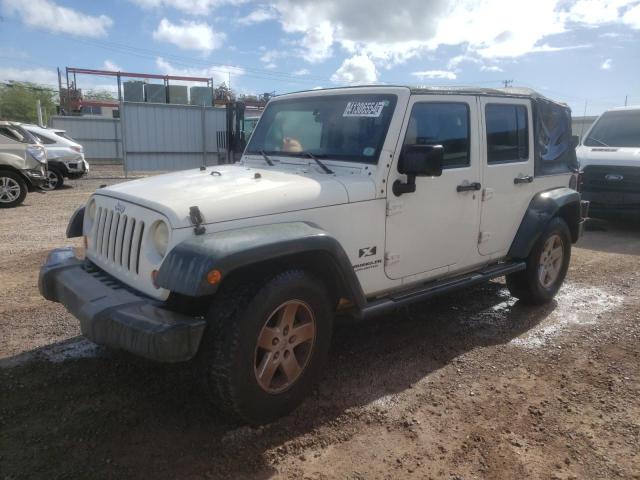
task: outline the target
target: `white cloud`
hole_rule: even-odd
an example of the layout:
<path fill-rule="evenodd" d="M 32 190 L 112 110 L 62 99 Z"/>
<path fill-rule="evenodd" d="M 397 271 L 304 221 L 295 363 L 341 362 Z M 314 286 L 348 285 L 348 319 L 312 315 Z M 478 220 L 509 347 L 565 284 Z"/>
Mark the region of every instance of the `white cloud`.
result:
<path fill-rule="evenodd" d="M 640 4 L 637 5 L 627 10 L 624 14 L 622 18 L 623 23 L 635 29 L 640 29 Z"/>
<path fill-rule="evenodd" d="M 331 57 L 335 46 L 340 46 L 351 55 L 365 55 L 378 65 L 388 68 L 444 46 L 464 46 L 468 57 L 479 59 L 515 58 L 529 53 L 548 52 L 585 47 L 585 45 L 558 46 L 551 38 L 580 26 L 595 26 L 616 22 L 640 28 L 640 5 L 637 0 L 540 0 L 533 2 L 506 0 L 412 0 L 393 2 L 385 0 L 275 0 L 275 5 L 283 31 L 293 36 L 300 50 L 296 53 L 309 62 L 319 62 Z"/>
<path fill-rule="evenodd" d="M 116 71 L 122 71 L 123 69 L 119 65 L 108 59 L 103 62 L 103 66 L 105 70 Z"/>
<path fill-rule="evenodd" d="M 213 78 L 214 86 L 223 83 L 228 83 L 231 76 L 232 87 L 238 77 L 244 75 L 245 71 L 243 68 L 234 66 L 214 66 L 202 68 L 176 67 L 161 57 L 156 58 L 156 66 L 160 72 L 167 75 L 188 76 L 208 78 Z M 171 84 L 198 85 L 202 85 L 202 83 L 183 81 L 172 81 Z"/>
<path fill-rule="evenodd" d="M 197 50 L 206 53 L 221 47 L 226 37 L 224 33 L 214 31 L 208 24 L 191 21 L 183 21 L 179 24 L 174 24 L 164 17 L 160 22 L 157 28 L 153 33 L 153 38 L 158 41 L 162 41 L 174 44 L 180 48 L 190 50 Z"/>
<path fill-rule="evenodd" d="M 573 4 L 569 10 L 569 20 L 575 22 L 581 23 L 594 26 L 612 22 L 616 22 L 620 20 L 620 10 L 636 2 L 636 0 L 579 0 Z"/>
<path fill-rule="evenodd" d="M 456 73 L 451 71 L 435 70 L 430 70 L 428 71 L 411 72 L 412 74 L 422 80 L 429 79 L 436 79 L 455 80 L 457 77 Z"/>
<path fill-rule="evenodd" d="M 245 25 L 250 25 L 267 21 L 274 20 L 277 16 L 277 12 L 271 9 L 263 8 L 258 9 L 254 10 L 244 17 L 238 19 L 238 23 Z"/>
<path fill-rule="evenodd" d="M 130 0 L 138 5 L 146 9 L 157 10 L 166 8 L 170 8 L 178 10 L 186 14 L 195 16 L 198 15 L 206 15 L 210 13 L 215 9 L 221 6 L 230 4 L 233 5 L 238 5 L 246 2 L 248 0 Z"/>
<path fill-rule="evenodd" d="M 610 70 L 612 67 L 612 59 L 608 58 L 609 59 L 605 59 L 603 63 L 600 66 L 601 69 L 606 70 Z"/>
<path fill-rule="evenodd" d="M 277 68 L 277 64 L 271 62 L 264 65 L 265 70 L 266 69 L 272 70 Z"/>
<path fill-rule="evenodd" d="M 113 20 L 105 15 L 94 16 L 85 14 L 71 8 L 60 6 L 50 0 L 3 0 L 2 5 L 5 12 L 9 15 L 17 15 L 26 26 L 55 33 L 63 33 L 76 36 L 97 38 L 107 36 L 109 28 L 113 25 Z"/>
<path fill-rule="evenodd" d="M 371 84 L 376 82 L 378 77 L 377 71 L 375 65 L 371 59 L 365 55 L 356 55 L 350 58 L 345 59 L 340 67 L 331 77 L 331 82 L 351 85 L 364 84 Z"/>
<path fill-rule="evenodd" d="M 310 71 L 308 69 L 304 68 L 300 69 L 299 69 L 293 72 L 293 75 L 299 76 L 303 76 L 311 74 L 310 73 Z"/>
<path fill-rule="evenodd" d="M 480 68 L 481 71 L 490 72 L 502 72 L 505 71 L 501 68 L 495 65 L 482 65 Z"/>
<path fill-rule="evenodd" d="M 31 69 L 22 69 L 10 67 L 0 67 L 0 81 L 25 81 L 57 88 L 58 80 L 56 71 L 52 69 L 39 68 Z"/>

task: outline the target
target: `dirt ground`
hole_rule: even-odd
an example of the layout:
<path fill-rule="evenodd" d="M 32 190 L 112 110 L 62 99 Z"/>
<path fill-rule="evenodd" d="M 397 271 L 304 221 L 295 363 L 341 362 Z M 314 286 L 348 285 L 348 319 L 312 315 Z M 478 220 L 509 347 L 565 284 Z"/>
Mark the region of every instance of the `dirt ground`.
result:
<path fill-rule="evenodd" d="M 71 182 L 69 188 L 46 194 L 30 194 L 22 207 L 0 212 L 0 478 L 166 478 L 187 479 L 280 477 L 318 479 L 412 478 L 429 479 L 640 479 L 640 227 L 595 221 L 575 249 L 567 281 L 553 304 L 531 309 L 514 301 L 499 282 L 425 302 L 367 322 L 339 319 L 326 375 L 310 399 L 288 417 L 258 429 L 231 423 L 206 402 L 191 377 L 191 365 L 164 366 L 135 361 L 95 346 L 80 337 L 77 322 L 59 305 L 42 300 L 37 291 L 37 270 L 51 247 L 80 244 L 63 238 L 69 214 L 99 185 L 122 181 L 118 169 L 97 168 L 90 179 Z"/>

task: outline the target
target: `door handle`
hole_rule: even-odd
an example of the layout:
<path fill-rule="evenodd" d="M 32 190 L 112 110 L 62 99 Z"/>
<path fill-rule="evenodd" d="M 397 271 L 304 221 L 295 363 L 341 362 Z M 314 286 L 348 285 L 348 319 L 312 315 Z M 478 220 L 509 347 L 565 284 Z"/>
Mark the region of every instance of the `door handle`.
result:
<path fill-rule="evenodd" d="M 456 188 L 457 192 L 476 191 L 481 189 L 481 184 L 478 182 L 472 182 L 474 183 L 462 184 L 457 186 Z"/>
<path fill-rule="evenodd" d="M 530 176 L 521 176 L 514 178 L 514 184 L 521 184 L 528 183 L 532 183 L 534 179 L 534 177 L 529 175 Z"/>

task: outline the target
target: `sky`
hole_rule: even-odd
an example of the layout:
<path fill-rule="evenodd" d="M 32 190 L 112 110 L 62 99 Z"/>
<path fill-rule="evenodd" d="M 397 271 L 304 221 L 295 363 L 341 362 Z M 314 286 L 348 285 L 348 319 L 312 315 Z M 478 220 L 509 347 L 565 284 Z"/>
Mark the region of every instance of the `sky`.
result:
<path fill-rule="evenodd" d="M 516 86 L 533 88 L 551 98 L 569 103 L 575 116 L 600 114 L 606 108 L 640 103 L 640 0 L 275 0 L 269 1 L 231 0 L 0 0 L 0 81 L 25 80 L 57 87 L 56 67 L 67 66 L 137 72 L 213 77 L 215 83 L 228 82 L 236 92 L 246 94 L 281 93 L 325 87 L 365 84 L 438 85 L 501 87 L 506 79 Z M 115 81 L 107 77 L 79 76 L 78 85 L 82 89 L 103 88 L 114 89 Z"/>

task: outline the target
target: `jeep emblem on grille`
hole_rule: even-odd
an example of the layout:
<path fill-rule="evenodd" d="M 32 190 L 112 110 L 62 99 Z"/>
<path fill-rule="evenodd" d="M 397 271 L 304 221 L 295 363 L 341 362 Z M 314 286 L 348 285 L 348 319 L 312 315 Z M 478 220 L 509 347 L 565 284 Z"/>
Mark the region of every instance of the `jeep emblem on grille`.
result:
<path fill-rule="evenodd" d="M 624 178 L 624 176 L 620 174 L 608 174 L 604 176 L 607 181 L 616 182 L 622 181 Z"/>
<path fill-rule="evenodd" d="M 121 214 L 124 212 L 126 207 L 122 203 L 118 202 L 117 202 L 114 208 L 115 208 L 116 211 Z"/>

